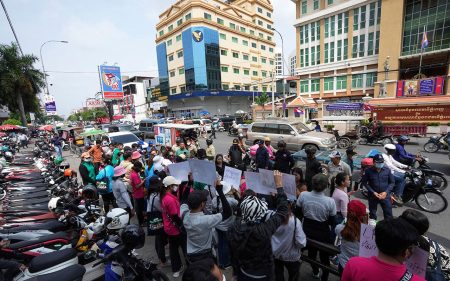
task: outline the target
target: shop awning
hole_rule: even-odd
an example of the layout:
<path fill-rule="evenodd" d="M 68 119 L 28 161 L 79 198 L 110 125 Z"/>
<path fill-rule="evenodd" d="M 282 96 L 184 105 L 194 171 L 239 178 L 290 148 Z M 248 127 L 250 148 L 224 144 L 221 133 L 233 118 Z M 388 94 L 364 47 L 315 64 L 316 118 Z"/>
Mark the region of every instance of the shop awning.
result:
<path fill-rule="evenodd" d="M 415 97 L 393 98 L 378 98 L 368 101 L 369 104 L 375 106 L 391 106 L 414 105 L 418 105 L 441 104 L 450 104 L 450 95 L 440 95 L 438 96 Z"/>
<path fill-rule="evenodd" d="M 304 107 L 316 108 L 317 106 L 316 102 L 312 99 L 306 98 L 299 96 L 289 103 L 288 103 L 287 107 L 289 108 Z"/>

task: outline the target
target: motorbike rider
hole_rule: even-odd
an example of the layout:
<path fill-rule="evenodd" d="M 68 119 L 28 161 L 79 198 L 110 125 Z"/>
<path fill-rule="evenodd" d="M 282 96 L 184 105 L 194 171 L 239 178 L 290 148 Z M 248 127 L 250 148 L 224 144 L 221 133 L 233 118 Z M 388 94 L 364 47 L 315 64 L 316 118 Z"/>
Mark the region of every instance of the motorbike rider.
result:
<path fill-rule="evenodd" d="M 405 135 L 401 135 L 403 136 L 398 137 L 397 141 L 395 154 L 393 156 L 394 159 L 399 162 L 405 165 L 411 166 L 413 165 L 415 160 L 419 160 L 422 159 L 418 156 L 407 152 L 406 151 L 404 147 L 409 140 L 409 137 Z"/>
<path fill-rule="evenodd" d="M 240 126 L 237 123 L 235 119 L 234 121 L 233 119 L 232 124 L 230 128 L 230 134 L 234 135 L 237 134 Z"/>
<path fill-rule="evenodd" d="M 392 144 L 385 144 L 384 148 L 386 152 L 382 154 L 384 160 L 385 166 L 389 168 L 394 176 L 395 182 L 394 188 L 391 197 L 400 207 L 403 203 L 402 197 L 405 184 L 405 170 L 409 167 L 399 162 L 394 159 L 393 155 L 395 155 L 396 150 L 396 146 Z"/>
<path fill-rule="evenodd" d="M 243 154 L 245 154 L 245 150 L 244 150 L 239 146 L 239 142 L 238 139 L 233 139 L 233 143 L 229 150 L 228 154 L 230 166 L 243 170 L 246 167 L 243 167 Z"/>
<path fill-rule="evenodd" d="M 244 137 L 243 133 L 239 133 L 238 135 L 238 139 L 239 145 L 244 151 L 246 150 L 246 146 L 244 141 Z"/>

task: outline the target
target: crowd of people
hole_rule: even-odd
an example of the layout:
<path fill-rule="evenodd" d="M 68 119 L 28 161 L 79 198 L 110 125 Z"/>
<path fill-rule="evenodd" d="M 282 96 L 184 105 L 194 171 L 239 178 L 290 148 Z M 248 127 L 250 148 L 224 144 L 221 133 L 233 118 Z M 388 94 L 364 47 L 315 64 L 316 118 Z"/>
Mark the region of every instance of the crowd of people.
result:
<path fill-rule="evenodd" d="M 276 149 L 271 146 L 270 139 L 261 140 L 249 149 L 254 152 L 256 169 L 273 169 L 275 186 L 272 196 L 263 196 L 248 188 L 243 173 L 240 186 L 233 186 L 222 180 L 226 165 L 243 170 L 247 168 L 244 160 L 247 148 L 240 137 L 235 138 L 227 154 L 217 154 L 211 139 L 206 140 L 206 149 L 197 147 L 195 142 L 179 138 L 173 147 L 158 147 L 149 142 L 148 150 L 141 150 L 138 145 L 127 147 L 119 143 L 106 144 L 100 139 L 82 153 L 79 172 L 84 185 L 94 185 L 102 198 L 106 212 L 112 207 L 123 208 L 154 236 L 154 248 L 161 266 L 171 266 L 173 277 L 180 277 L 184 280 L 225 280 L 222 270 L 231 267 L 234 280 L 285 280 L 285 269 L 288 274 L 288 280 L 299 280 L 299 273 L 301 254 L 316 259 L 318 254 L 320 263 L 326 266 L 335 263 L 343 280 L 380 280 L 378 276 L 385 276 L 384 280 L 424 280 L 405 269 L 404 261 L 411 255 L 412 247 L 417 245 L 430 253 L 429 264 L 431 273 L 435 273 L 438 267 L 446 279 L 450 279 L 450 258 L 444 247 L 426 236 L 429 225 L 427 218 L 420 212 L 408 209 L 398 218 L 393 218 L 390 196 L 393 192 L 399 196 L 404 185 L 392 164 L 401 169 L 403 164 L 395 162 L 392 146 L 386 147 L 386 153 L 373 156 L 373 165 L 364 168 L 361 183 L 369 192 L 368 211 L 365 204 L 351 197 L 356 188 L 352 182 L 354 148 L 347 149 L 345 156 L 337 151 L 331 152 L 329 165 L 325 167 L 315 157 L 317 151 L 313 148 L 307 149 L 306 169 L 297 168 L 284 142 L 279 142 Z M 194 180 L 192 174 L 187 175 L 188 181 L 180 181 L 169 173 L 168 165 L 185 161 L 193 157 L 205 161 L 214 161 L 218 178 L 214 187 Z M 375 225 L 376 243 L 379 250 L 378 256 L 370 258 L 358 257 L 361 224 Z M 288 200 L 283 187 L 282 172 L 295 175 L 297 200 Z M 333 245 L 339 245 L 340 253 L 333 258 L 326 252 L 308 245 L 307 239 Z M 328 280 L 329 271 L 313 264 L 312 275 L 321 280 Z M 383 208 L 384 220 L 377 221 L 377 204 Z M 167 243 L 169 247 L 169 259 L 165 258 Z M 328 175 L 322 173 L 324 168 L 328 170 Z"/>

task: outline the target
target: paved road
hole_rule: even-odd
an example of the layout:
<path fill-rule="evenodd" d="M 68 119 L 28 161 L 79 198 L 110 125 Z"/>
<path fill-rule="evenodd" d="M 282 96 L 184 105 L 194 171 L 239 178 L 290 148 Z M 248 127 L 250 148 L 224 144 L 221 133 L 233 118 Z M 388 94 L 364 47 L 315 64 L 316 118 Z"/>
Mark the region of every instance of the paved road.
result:
<path fill-rule="evenodd" d="M 430 225 L 429 236 L 442 244 L 448 249 L 450 249 L 450 229 L 447 224 L 450 216 L 450 209 L 448 209 L 440 214 L 435 214 L 425 213 L 430 221 Z M 430 166 L 446 174 L 446 178 L 450 181 L 450 162 L 446 152 L 440 152 L 432 154 L 424 152 L 422 148 L 427 139 L 425 138 L 413 138 L 407 146 L 407 151 L 413 153 L 421 152 L 424 155 L 430 158 Z M 217 137 L 214 141 L 215 148 L 217 153 L 226 153 L 233 140 L 225 133 L 217 133 Z M 157 261 L 157 257 L 154 248 L 154 238 L 148 237 L 145 247 L 137 251 L 145 258 Z M 300 280 L 317 280 L 312 277 L 311 268 L 307 263 L 301 266 Z M 356 150 L 360 154 L 365 154 L 375 148 L 381 150 L 382 146 L 358 146 Z M 406 206 L 394 209 L 394 215 L 398 217 L 406 208 L 417 208 L 413 202 Z M 71 156 L 67 155 L 67 159 L 70 163 L 72 167 L 77 168 L 79 164 L 79 158 L 76 156 Z M 167 273 L 171 280 L 181 280 L 181 278 L 172 278 L 170 267 L 162 269 Z M 450 199 L 450 187 L 444 191 L 445 197 Z M 231 280 L 231 270 L 225 270 L 227 280 Z M 205 140 L 201 139 L 199 144 L 203 147 L 207 146 Z M 329 281 L 339 280 L 337 277 L 330 275 Z M 381 209 L 377 215 L 382 218 Z M 368 200 L 361 198 L 366 205 Z M 168 247 L 166 252 L 168 255 Z"/>

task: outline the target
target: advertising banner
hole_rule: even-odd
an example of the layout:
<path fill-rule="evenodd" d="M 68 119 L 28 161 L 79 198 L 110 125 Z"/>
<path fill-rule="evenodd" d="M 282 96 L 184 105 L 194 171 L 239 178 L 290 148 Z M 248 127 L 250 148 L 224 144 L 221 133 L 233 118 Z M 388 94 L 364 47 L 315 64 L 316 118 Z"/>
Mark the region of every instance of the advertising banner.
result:
<path fill-rule="evenodd" d="M 326 110 L 328 111 L 347 110 L 362 110 L 363 103 L 335 103 L 333 104 L 326 105 Z"/>
<path fill-rule="evenodd" d="M 395 121 L 399 122 L 412 121 L 433 122 L 440 121 L 450 122 L 450 105 L 434 105 L 430 106 L 425 105 L 423 106 L 410 106 L 388 107 L 375 107 L 373 112 L 377 114 L 377 120 L 382 121 Z"/>
<path fill-rule="evenodd" d="M 86 107 L 89 108 L 95 108 L 104 107 L 105 105 L 103 100 L 95 99 L 87 99 L 86 102 Z"/>
<path fill-rule="evenodd" d="M 422 95 L 429 95 L 434 93 L 434 79 L 422 79 L 424 80 L 420 80 L 420 85 L 419 87 L 421 96 Z"/>
<path fill-rule="evenodd" d="M 418 80 L 407 80 L 405 81 L 404 90 L 404 96 L 417 96 L 418 94 Z"/>
<path fill-rule="evenodd" d="M 118 99 L 122 99 L 124 95 L 123 93 L 122 82 L 121 78 L 120 67 L 112 66 L 101 65 L 99 68 L 99 72 L 101 83 L 103 98 L 107 100 Z"/>
<path fill-rule="evenodd" d="M 397 92 L 396 97 L 406 97 L 428 95 L 439 95 L 443 94 L 444 84 L 445 78 L 441 76 L 437 76 L 439 77 L 434 77 L 417 80 L 399 80 L 397 83 Z"/>
<path fill-rule="evenodd" d="M 56 109 L 56 105 L 54 97 L 51 95 L 45 95 L 44 98 L 45 108 L 45 112 L 46 110 L 47 115 L 55 115 L 57 114 Z"/>

